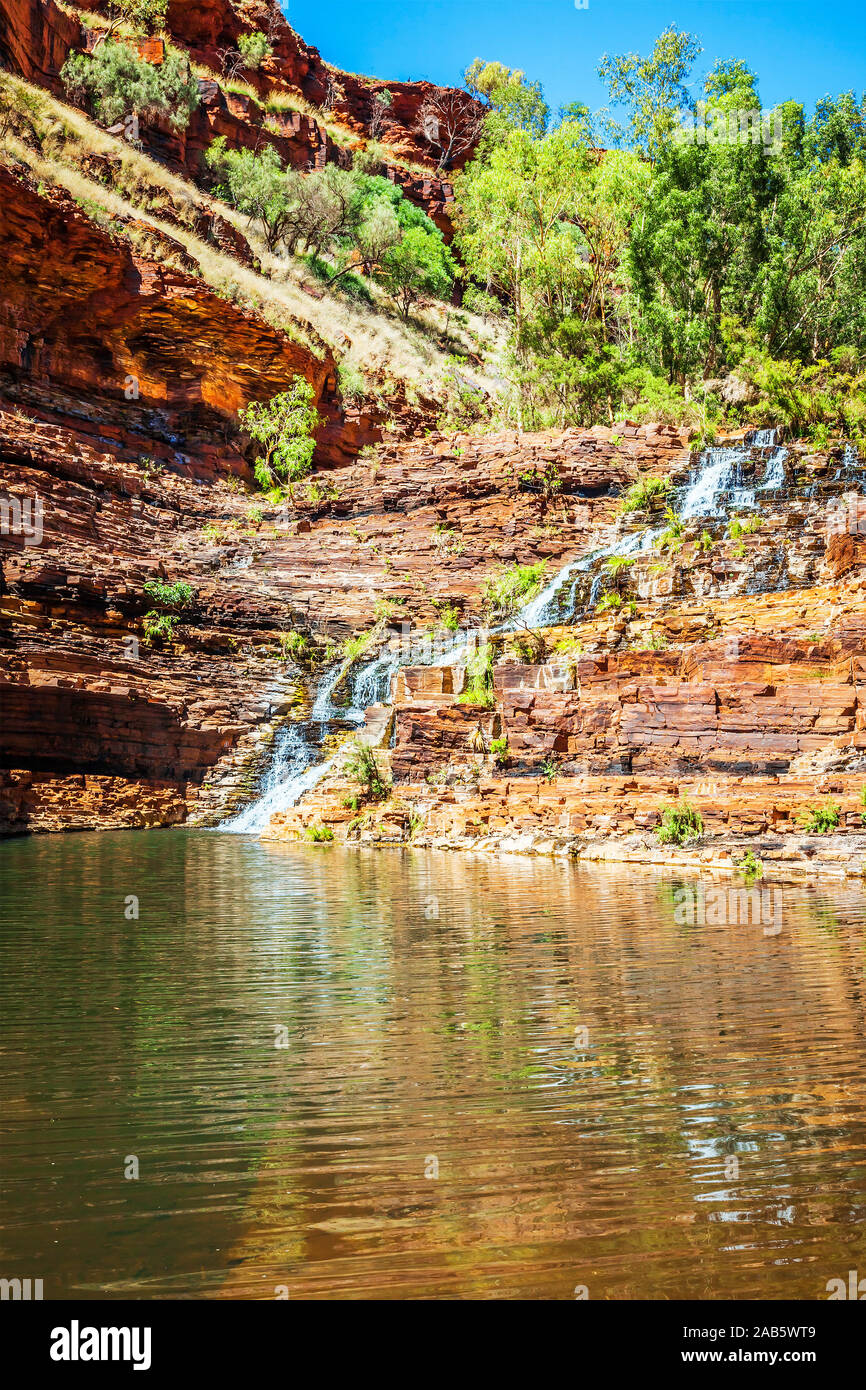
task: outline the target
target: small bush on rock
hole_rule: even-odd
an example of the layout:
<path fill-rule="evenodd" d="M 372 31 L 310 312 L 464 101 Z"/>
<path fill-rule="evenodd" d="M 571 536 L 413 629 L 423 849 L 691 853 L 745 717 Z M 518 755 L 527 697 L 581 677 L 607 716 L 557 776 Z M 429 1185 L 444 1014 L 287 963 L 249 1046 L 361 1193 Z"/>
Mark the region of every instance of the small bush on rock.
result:
<path fill-rule="evenodd" d="M 841 810 L 839 804 L 828 797 L 822 804 L 809 806 L 798 815 L 798 824 L 808 833 L 825 834 L 837 829 L 840 823 Z"/>
<path fill-rule="evenodd" d="M 293 501 L 292 484 L 308 475 L 311 469 L 315 442 L 312 435 L 319 422 L 318 412 L 313 408 L 314 389 L 303 377 L 296 377 L 290 388 L 265 402 L 254 402 L 238 411 L 239 421 L 254 442 L 263 447 L 254 467 L 255 477 L 261 488 L 267 490 L 285 485 L 289 499 Z"/>
<path fill-rule="evenodd" d="M 165 116 L 175 129 L 184 129 L 199 101 L 198 82 L 185 57 L 173 50 L 168 50 L 162 64 L 158 67 L 141 59 L 124 43 L 108 40 L 93 55 L 71 54 L 64 65 L 61 77 L 68 93 L 75 100 L 87 100 L 96 119 L 108 127 L 133 114 L 143 119 Z"/>
<path fill-rule="evenodd" d="M 681 799 L 678 803 L 661 809 L 661 818 L 655 832 L 660 844 L 675 844 L 679 846 L 686 844 L 691 839 L 698 839 L 703 833 L 704 828 L 702 817 L 697 809 L 691 806 L 685 799 Z"/>

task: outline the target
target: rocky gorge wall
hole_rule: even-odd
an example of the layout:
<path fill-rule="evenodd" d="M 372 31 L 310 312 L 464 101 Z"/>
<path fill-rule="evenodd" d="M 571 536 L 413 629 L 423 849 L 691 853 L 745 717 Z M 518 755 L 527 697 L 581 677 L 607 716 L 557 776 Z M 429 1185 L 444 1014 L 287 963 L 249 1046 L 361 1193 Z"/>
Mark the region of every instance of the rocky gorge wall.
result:
<path fill-rule="evenodd" d="M 480 621 L 482 586 L 492 569 L 515 560 L 563 562 L 586 546 L 592 516 L 604 517 L 633 468 L 682 458 L 683 442 L 673 431 L 639 430 L 624 448 L 610 443 L 610 430 L 540 436 L 436 437 L 381 445 L 377 462 L 342 463 L 330 473 L 339 495 L 291 513 L 237 489 L 230 456 L 214 444 L 180 456 L 168 442 L 142 455 L 143 435 L 99 417 L 58 416 L 53 412 L 9 399 L 0 416 L 0 500 L 42 503 L 40 539 L 6 526 L 0 538 L 0 666 L 2 823 L 7 831 L 167 823 L 221 815 L 252 792 L 280 720 L 308 712 L 317 668 L 295 665 L 281 649 L 281 633 L 307 633 L 315 649 L 371 627 L 377 602 L 393 604 L 393 626 L 433 630 L 440 604 L 459 608 L 465 622 Z M 171 644 L 146 644 L 142 617 L 152 604 L 143 587 L 155 579 L 190 583 L 196 596 Z M 558 458 L 568 489 L 555 535 L 546 535 L 543 498 L 522 489 L 516 472 L 544 466 Z M 461 546 L 442 545 L 442 517 L 461 531 Z"/>
<path fill-rule="evenodd" d="M 786 484 L 762 498 L 745 533 L 722 507 L 694 517 L 668 555 L 657 544 L 631 553 L 625 583 L 606 574 L 604 558 L 587 565 L 586 589 L 568 625 L 558 625 L 552 612 L 534 633 L 519 624 L 493 626 L 465 651 L 430 665 L 404 665 L 392 679 L 393 716 L 375 755 L 392 786 L 388 797 L 372 796 L 344 773 L 339 760 L 314 789 L 272 819 L 267 835 L 500 853 L 514 851 L 671 864 L 706 863 L 729 869 L 749 850 L 783 870 L 864 873 L 866 840 L 866 529 L 861 524 L 862 467 L 789 443 Z M 692 847 L 660 844 L 656 836 L 664 810 L 687 804 L 700 814 L 704 831 Z M 470 691 L 468 670 L 482 649 L 490 652 L 490 696 L 480 704 Z M 611 527 L 598 514 L 587 551 L 610 543 Z M 622 549 L 638 519 L 621 516 L 617 524 Z M 603 611 L 601 583 L 606 593 L 626 598 Z M 670 476 L 682 478 L 682 467 L 669 459 Z M 527 643 L 537 648 L 534 660 L 520 654 Z M 822 807 L 830 821 L 814 821 Z"/>
<path fill-rule="evenodd" d="M 44 406 L 60 418 L 83 417 L 149 441 L 158 438 L 170 456 L 185 454 L 184 466 L 208 472 L 245 468 L 226 432 L 238 408 L 263 394 L 274 395 L 299 374 L 309 381 L 323 415 L 338 416 L 336 364 L 323 343 L 319 354 L 219 295 L 187 271 L 138 253 L 127 240 L 100 229 L 62 189 L 39 189 L 29 175 L 0 166 L 0 248 L 4 269 L 0 316 L 0 366 L 9 398 Z M 181 262 L 187 253 L 179 242 L 174 249 Z M 323 434 L 322 454 L 328 455 L 327 430 Z"/>
<path fill-rule="evenodd" d="M 394 522 L 421 507 L 422 557 L 410 587 L 417 615 L 433 613 L 428 594 L 431 565 L 444 589 L 455 581 L 436 544 L 429 518 L 484 497 L 474 573 L 456 556 L 463 604 L 477 607 L 487 553 L 526 506 L 489 452 L 471 478 L 461 457 L 435 433 L 421 449 L 406 441 L 431 425 L 430 404 L 393 381 L 378 399 L 345 400 L 340 394 L 334 350 L 305 319 L 285 313 L 283 328 L 255 296 L 221 288 L 203 259 L 213 246 L 230 277 L 253 260 L 241 231 L 189 186 L 158 181 L 152 168 L 84 129 L 80 141 L 84 162 L 50 166 L 51 112 L 37 138 L 15 125 L 0 170 L 0 525 L 0 827 L 4 832 L 176 823 L 194 813 L 212 820 L 253 789 L 281 719 L 309 704 L 311 672 L 290 660 L 287 638 L 308 638 L 313 667 L 329 644 L 369 627 L 377 597 L 406 598 L 408 580 L 396 563 L 407 541 Z M 311 384 L 319 417 L 313 482 L 294 507 L 276 504 L 255 490 L 236 411 L 285 390 L 300 374 Z M 73 33 L 66 14 L 49 1 L 37 7 L 6 6 L 0 16 L 1 61 L 53 88 Z M 91 207 L 91 184 L 107 170 L 109 189 L 129 178 L 152 179 L 160 222 L 125 211 L 119 199 Z M 192 593 L 169 636 L 149 633 L 148 614 L 159 617 L 149 585 L 187 585 Z M 625 476 L 608 447 L 598 461 L 602 489 Z M 381 464 L 357 460 L 381 443 Z M 386 400 L 389 444 L 382 440 Z"/>
<path fill-rule="evenodd" d="M 168 38 L 196 64 L 217 76 L 199 78 L 199 102 L 186 128 L 178 131 L 156 118 L 139 122 L 143 147 L 173 170 L 200 184 L 208 182 L 203 155 L 215 138 L 222 137 L 229 148 L 256 150 L 271 145 L 289 167 L 311 171 L 332 163 L 349 167 L 353 150 L 362 150 L 370 139 L 376 92 L 387 90 L 392 98 L 379 139 L 383 154 L 382 174 L 401 186 L 407 198 L 427 212 L 449 240 L 452 235 L 453 188 L 449 179 L 436 176 L 435 161 L 419 127 L 419 111 L 434 88 L 427 82 L 387 82 L 362 78 L 333 68 L 291 28 L 274 0 L 212 0 L 204 5 L 172 0 L 167 17 Z M 77 17 L 51 0 L 0 0 L 0 65 L 65 97 L 60 72 L 70 52 L 91 50 L 105 23 L 106 5 L 99 0 L 80 6 Z M 252 87 L 259 100 L 222 79 L 222 54 L 236 46 L 239 35 L 255 31 L 268 34 L 273 51 L 258 70 L 242 70 L 243 83 Z M 302 109 L 266 109 L 264 104 L 272 97 L 299 98 Z M 455 168 L 469 156 L 466 151 Z"/>
<path fill-rule="evenodd" d="M 436 404 L 394 382 L 378 399 L 345 400 L 340 391 L 338 333 L 326 343 L 301 315 L 277 317 L 268 306 L 203 273 L 210 249 L 236 274 L 256 261 L 242 229 L 188 183 L 162 187 L 159 221 L 121 210 L 95 217 L 85 181 L 78 196 L 39 175 L 42 145 L 0 167 L 0 833 L 213 822 L 255 801 L 288 730 L 326 772 L 294 806 L 284 805 L 267 830 L 276 839 L 330 835 L 355 842 L 652 858 L 662 808 L 686 797 L 701 811 L 707 855 L 729 860 L 734 845 L 785 840 L 789 859 L 814 857 L 814 840 L 797 829 L 812 806 L 833 801 L 839 823 L 821 851 L 857 865 L 866 768 L 864 699 L 866 527 L 851 499 L 863 496 L 864 467 L 840 446 L 819 452 L 789 439 L 781 479 L 773 449 L 736 440 L 742 463 L 723 500 L 685 514 L 665 540 L 663 508 L 708 467 L 680 428 L 652 423 L 542 433 L 440 431 Z M 320 419 L 313 477 L 286 506 L 255 490 L 237 409 L 281 392 L 300 374 L 311 384 Z M 55 4 L 0 0 L 0 61 L 55 90 L 65 53 L 88 42 L 79 22 Z M 257 92 L 295 91 L 317 106 L 343 91 L 341 119 L 364 140 L 375 83 L 335 73 L 280 20 Z M 264 135 L 264 108 L 248 95 L 202 78 L 202 106 L 182 139 L 154 127 L 147 138 L 160 159 L 190 175 L 214 135 L 252 147 Z M 270 24 L 270 5 L 171 5 L 168 27 L 194 60 L 210 67 L 242 31 Z M 490 608 L 489 582 L 528 565 L 571 576 L 540 616 L 508 624 Z M 346 154 L 322 117 L 284 109 L 266 128 L 287 161 L 309 169 Z M 371 797 L 343 774 L 341 747 L 359 725 L 392 786 L 388 798 Z M 392 147 L 407 154 L 425 84 L 387 84 L 395 95 Z M 488 628 L 490 695 L 473 704 L 462 641 Z M 154 582 L 190 586 L 171 633 L 153 634 Z M 623 493 L 646 477 L 669 480 L 671 491 L 635 514 L 621 511 Z M 117 175 L 118 150 L 95 146 L 82 169 L 94 179 Z M 391 177 L 422 183 L 413 196 L 447 205 L 446 187 L 395 164 Z M 415 655 L 426 641 L 441 645 L 436 665 Z"/>

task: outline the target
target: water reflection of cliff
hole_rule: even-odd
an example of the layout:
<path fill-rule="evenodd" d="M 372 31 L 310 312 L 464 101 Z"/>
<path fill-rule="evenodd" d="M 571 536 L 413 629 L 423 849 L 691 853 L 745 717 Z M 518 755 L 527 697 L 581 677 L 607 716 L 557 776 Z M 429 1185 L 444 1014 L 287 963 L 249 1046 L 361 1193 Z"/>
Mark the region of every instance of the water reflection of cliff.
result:
<path fill-rule="evenodd" d="M 5 1143 L 2 1242 L 4 1261 L 45 1271 L 47 1297 L 101 1293 L 272 1298 L 281 1285 L 293 1296 L 568 1296 L 585 1284 L 591 1297 L 821 1297 L 828 1279 L 866 1262 L 864 1232 L 864 894 L 853 887 L 784 887 L 782 932 L 766 937 L 758 924 L 690 928 L 674 920 L 676 881 L 534 860 L 264 845 L 224 836 L 167 832 L 8 843 L 0 853 Z M 122 1159 L 137 1153 L 142 1178 L 123 1181 Z M 139 918 L 125 918 L 127 896 L 139 898 Z"/>
<path fill-rule="evenodd" d="M 844 1251 L 862 1242 L 864 1105 L 863 1024 L 863 894 L 843 887 L 831 895 L 785 887 L 782 933 L 769 939 L 757 925 L 697 929 L 675 925 L 669 886 L 655 878 L 581 872 L 566 863 L 347 853 L 335 873 L 328 853 L 310 856 L 320 915 L 318 988 L 307 996 L 295 1115 L 269 1145 L 249 1233 L 233 1254 L 241 1262 L 223 1289 L 228 1296 L 270 1296 L 282 1284 L 294 1295 L 572 1295 L 575 1284 L 587 1284 L 593 1297 L 819 1296 Z M 424 1179 L 425 1157 L 439 1160 L 439 1180 Z M 738 1158 L 739 1180 L 725 1178 L 725 1158 Z M 576 1030 L 586 1027 L 589 1046 L 575 1049 Z"/>

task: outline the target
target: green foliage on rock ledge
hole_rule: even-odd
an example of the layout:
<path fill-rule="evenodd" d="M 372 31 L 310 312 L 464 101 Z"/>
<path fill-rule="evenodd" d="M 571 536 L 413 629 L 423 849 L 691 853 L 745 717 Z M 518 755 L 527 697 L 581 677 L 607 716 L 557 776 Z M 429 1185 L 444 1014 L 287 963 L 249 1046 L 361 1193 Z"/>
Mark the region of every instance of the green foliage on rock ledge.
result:
<path fill-rule="evenodd" d="M 840 823 L 841 811 L 839 804 L 829 797 L 822 803 L 807 807 L 798 817 L 798 824 L 808 833 L 825 834 L 837 829 Z"/>
<path fill-rule="evenodd" d="M 276 150 L 270 146 L 259 152 L 227 149 L 223 136 L 215 139 L 204 156 L 217 185 L 214 191 L 261 227 L 269 251 L 305 256 L 311 271 L 324 282 L 362 299 L 370 295 L 360 275 L 378 280 L 406 320 L 414 303 L 423 295 L 444 299 L 450 295 L 456 268 L 441 232 L 423 211 L 407 201 L 401 190 L 387 179 L 333 166 L 308 174 L 284 167 Z"/>
<path fill-rule="evenodd" d="M 390 789 L 380 768 L 374 752 L 370 746 L 356 739 L 352 744 L 343 765 L 343 769 L 346 776 L 360 785 L 366 794 L 376 800 L 386 799 L 390 793 Z"/>
<path fill-rule="evenodd" d="M 267 401 L 254 402 L 238 411 L 239 421 L 254 443 L 260 445 L 262 451 L 255 460 L 254 471 L 257 482 L 264 490 L 285 487 L 290 500 L 294 500 L 292 485 L 310 473 L 315 445 L 313 433 L 319 423 L 319 415 L 312 405 L 315 395 L 312 385 L 301 377 L 296 377 L 288 389 Z"/>
<path fill-rule="evenodd" d="M 109 39 L 101 45 L 93 55 L 73 54 L 66 60 L 60 76 L 72 100 L 87 101 L 96 119 L 108 127 L 134 114 L 141 119 L 165 117 L 175 129 L 184 129 L 199 100 L 198 84 L 186 58 L 175 50 L 168 48 L 162 65 L 156 66 L 141 59 L 126 44 Z"/>
<path fill-rule="evenodd" d="M 539 593 L 543 586 L 547 563 L 544 559 L 533 564 L 502 566 L 485 583 L 483 597 L 485 607 L 500 616 L 506 616 L 515 612 Z"/>
<path fill-rule="evenodd" d="M 683 797 L 679 802 L 661 809 L 660 821 L 655 831 L 659 843 L 683 846 L 690 840 L 699 838 L 703 833 L 704 828 L 702 816 L 698 810 L 690 805 Z"/>

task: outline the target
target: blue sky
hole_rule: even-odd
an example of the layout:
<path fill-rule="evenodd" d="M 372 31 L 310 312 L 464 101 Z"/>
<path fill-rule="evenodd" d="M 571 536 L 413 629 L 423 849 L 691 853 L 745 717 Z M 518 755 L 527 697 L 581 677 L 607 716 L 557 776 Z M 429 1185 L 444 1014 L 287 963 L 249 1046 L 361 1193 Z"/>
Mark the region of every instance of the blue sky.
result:
<path fill-rule="evenodd" d="M 656 36 L 671 23 L 698 34 L 705 48 L 694 71 L 699 78 L 717 58 L 743 57 L 759 75 L 761 100 L 766 107 L 791 97 L 811 106 L 822 94 L 866 87 L 866 0 L 589 0 L 588 9 L 577 9 L 573 0 L 281 0 L 292 26 L 330 62 L 349 71 L 393 79 L 426 79 L 454 85 L 473 57 L 496 58 L 541 80 L 552 108 L 572 100 L 584 100 L 593 108 L 603 105 L 607 96 L 595 73 L 602 52 L 649 51 Z"/>

